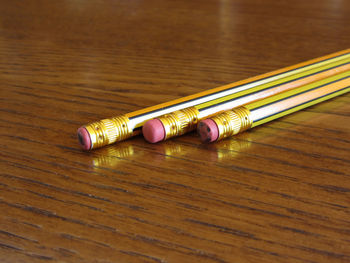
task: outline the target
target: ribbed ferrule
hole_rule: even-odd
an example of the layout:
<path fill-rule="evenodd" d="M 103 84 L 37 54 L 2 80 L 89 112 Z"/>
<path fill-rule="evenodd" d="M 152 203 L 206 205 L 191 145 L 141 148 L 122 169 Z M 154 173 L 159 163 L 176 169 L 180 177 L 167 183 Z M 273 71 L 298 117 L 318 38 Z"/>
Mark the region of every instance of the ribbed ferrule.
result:
<path fill-rule="evenodd" d="M 217 141 L 227 137 L 229 137 L 239 133 L 250 128 L 252 124 L 252 121 L 250 117 L 250 112 L 247 108 L 243 107 L 240 107 L 235 109 L 224 112 L 211 118 L 217 125 L 218 127 L 219 133 Z"/>
<path fill-rule="evenodd" d="M 164 127 L 165 131 L 165 136 L 164 140 L 165 140 L 172 137 L 181 135 L 186 133 L 195 129 L 198 122 L 198 118 L 199 112 L 195 107 L 190 107 L 185 109 L 176 111 L 169 114 L 167 114 L 157 118 L 157 119 L 161 121 Z"/>
<path fill-rule="evenodd" d="M 129 119 L 125 116 L 121 115 L 121 116 L 114 117 L 109 119 L 104 119 L 84 126 L 90 134 L 91 142 L 91 149 L 94 149 L 126 139 L 132 136 L 133 131 L 129 126 Z"/>

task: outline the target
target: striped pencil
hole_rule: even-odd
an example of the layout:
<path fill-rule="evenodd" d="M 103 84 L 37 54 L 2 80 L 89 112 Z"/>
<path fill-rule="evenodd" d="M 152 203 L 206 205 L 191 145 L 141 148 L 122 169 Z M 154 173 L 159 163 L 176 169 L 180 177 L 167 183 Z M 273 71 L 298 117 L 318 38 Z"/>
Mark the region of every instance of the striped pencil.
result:
<path fill-rule="evenodd" d="M 202 121 L 199 124 L 197 130 L 200 137 L 203 142 L 211 142 L 218 141 L 224 138 L 232 136 L 246 130 L 268 122 L 321 102 L 346 93 L 350 91 L 350 70 L 314 83 L 289 91 L 252 103 L 222 113 Z"/>

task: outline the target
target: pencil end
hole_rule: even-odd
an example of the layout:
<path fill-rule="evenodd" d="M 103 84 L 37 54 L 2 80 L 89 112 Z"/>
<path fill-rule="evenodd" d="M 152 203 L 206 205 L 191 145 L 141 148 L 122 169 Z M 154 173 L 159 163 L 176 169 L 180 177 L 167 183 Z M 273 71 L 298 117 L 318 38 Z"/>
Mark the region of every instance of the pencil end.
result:
<path fill-rule="evenodd" d="M 91 138 L 89 133 L 86 129 L 85 127 L 80 127 L 77 131 L 78 140 L 81 148 L 84 150 L 90 150 L 91 148 Z"/>
<path fill-rule="evenodd" d="M 142 128 L 142 132 L 145 139 L 147 141 L 151 143 L 156 143 L 161 141 L 165 139 L 165 130 L 163 125 L 161 121 L 157 119 L 153 119 L 151 120 L 146 122 Z"/>
<path fill-rule="evenodd" d="M 199 136 L 201 141 L 205 143 L 208 143 L 216 141 L 218 138 L 219 132 L 217 124 L 211 119 L 207 119 L 199 122 L 197 129 L 197 132 Z"/>
<path fill-rule="evenodd" d="M 218 141 L 225 138 L 235 135 L 248 129 L 252 126 L 252 120 L 250 116 L 250 112 L 247 108 L 243 107 L 239 107 L 232 110 L 227 111 L 217 115 L 209 119 L 201 121 L 201 125 L 198 129 L 198 132 L 203 142 L 207 142 Z"/>
<path fill-rule="evenodd" d="M 89 150 L 98 148 L 107 145 L 130 138 L 133 134 L 133 130 L 131 128 L 129 124 L 129 119 L 123 115 L 122 115 L 108 119 L 104 119 L 96 122 L 90 123 L 78 129 L 78 137 L 80 146 L 85 150 Z"/>

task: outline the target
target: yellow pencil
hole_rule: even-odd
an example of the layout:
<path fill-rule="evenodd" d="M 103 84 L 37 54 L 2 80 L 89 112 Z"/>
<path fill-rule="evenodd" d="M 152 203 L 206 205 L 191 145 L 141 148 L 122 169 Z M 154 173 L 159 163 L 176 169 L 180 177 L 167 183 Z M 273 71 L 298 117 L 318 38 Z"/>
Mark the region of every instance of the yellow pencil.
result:
<path fill-rule="evenodd" d="M 348 92 L 350 91 L 350 70 L 311 84 L 295 89 L 240 107 L 224 112 L 213 117 L 200 122 L 197 130 L 200 137 L 203 142 L 211 142 L 220 140 L 224 138 L 232 136 L 246 130 L 292 113 L 305 108 Z"/>

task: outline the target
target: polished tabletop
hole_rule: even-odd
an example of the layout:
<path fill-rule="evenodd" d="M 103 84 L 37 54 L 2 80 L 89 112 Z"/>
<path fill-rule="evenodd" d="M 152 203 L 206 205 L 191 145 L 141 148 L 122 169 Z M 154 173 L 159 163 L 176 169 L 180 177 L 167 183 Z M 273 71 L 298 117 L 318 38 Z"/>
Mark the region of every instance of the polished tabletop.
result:
<path fill-rule="evenodd" d="M 90 152 L 80 150 L 76 136 L 77 128 L 86 123 L 129 112 L 240 80 L 342 50 L 350 47 L 350 0 L 275 1 L 271 0 L 143 1 L 94 1 L 90 0 L 40 1 L 2 0 L 0 4 L 0 89 L 1 95 L 0 134 L 0 262 L 245 262 L 350 262 L 350 93 L 255 128 L 236 137 L 211 144 L 202 144 L 194 132 L 159 144 L 149 144 L 140 136 Z"/>

